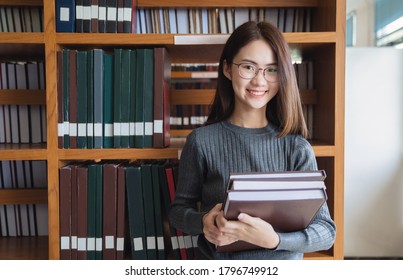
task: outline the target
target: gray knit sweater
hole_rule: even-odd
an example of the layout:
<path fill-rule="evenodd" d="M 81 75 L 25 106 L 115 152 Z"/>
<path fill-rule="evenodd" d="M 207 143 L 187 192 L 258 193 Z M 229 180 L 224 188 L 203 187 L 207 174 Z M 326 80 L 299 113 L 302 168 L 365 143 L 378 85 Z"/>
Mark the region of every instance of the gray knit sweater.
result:
<path fill-rule="evenodd" d="M 215 246 L 207 241 L 203 235 L 202 216 L 218 203 L 222 204 L 228 179 L 231 172 L 287 171 L 298 170 L 317 170 L 316 159 L 312 147 L 302 136 L 290 135 L 277 139 L 278 129 L 270 125 L 264 128 L 252 129 L 235 126 L 227 121 L 224 121 L 196 129 L 188 137 L 180 158 L 179 173 L 175 198 L 169 216 L 171 225 L 176 228 L 188 234 L 199 235 L 198 245 L 207 258 L 216 259 L 302 259 L 303 253 L 329 249 L 333 245 L 336 232 L 335 224 L 329 214 L 328 206 L 324 204 L 308 228 L 297 232 L 279 233 L 280 241 L 278 247 L 274 250 L 265 249 L 232 253 L 215 253 Z"/>

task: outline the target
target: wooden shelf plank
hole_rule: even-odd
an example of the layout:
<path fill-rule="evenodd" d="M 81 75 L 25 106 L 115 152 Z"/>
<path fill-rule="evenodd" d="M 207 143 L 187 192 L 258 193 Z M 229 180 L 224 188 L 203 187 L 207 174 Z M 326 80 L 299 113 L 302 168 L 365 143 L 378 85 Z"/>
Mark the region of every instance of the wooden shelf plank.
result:
<path fill-rule="evenodd" d="M 99 33 L 56 33 L 56 43 L 64 45 L 91 45 L 91 44 L 108 46 L 137 45 L 172 45 L 174 41 L 174 36 L 171 34 L 129 34 Z"/>
<path fill-rule="evenodd" d="M 313 144 L 313 149 L 316 157 L 334 157 L 336 153 L 335 152 L 335 146 L 329 145 L 317 145 Z"/>
<path fill-rule="evenodd" d="M 47 160 L 47 155 L 46 144 L 0 144 L 0 160 Z"/>
<path fill-rule="evenodd" d="M 171 129 L 170 131 L 170 135 L 173 137 L 185 137 L 189 134 L 190 134 L 192 130 L 190 129 Z"/>
<path fill-rule="evenodd" d="M 42 236 L 40 237 L 0 237 L 0 260 L 47 260 L 49 253 L 48 236 Z"/>
<path fill-rule="evenodd" d="M 309 45 L 312 44 L 330 43 L 334 43 L 337 41 L 337 37 L 336 32 L 293 32 L 291 33 L 283 33 L 286 40 L 291 46 L 292 48 L 293 44 L 307 44 Z"/>
<path fill-rule="evenodd" d="M 56 43 L 60 44 L 79 45 L 87 45 L 91 44 L 112 46 L 117 45 L 162 45 L 175 45 L 175 40 L 180 42 L 179 45 L 205 45 L 207 44 L 224 45 L 229 35 L 225 34 L 185 34 L 181 35 L 175 34 L 134 34 L 90 33 L 58 33 L 56 36 Z M 283 33 L 288 43 L 292 44 L 303 43 L 309 44 L 320 43 L 336 43 L 336 32 L 294 32 L 292 33 Z M 0 42 L 15 41 L 16 36 L 8 35 L 10 36 L 9 40 L 3 39 Z M 27 39 L 25 41 L 21 38 L 17 42 L 33 43 Z M 43 41 L 43 34 L 42 36 L 42 43 Z"/>
<path fill-rule="evenodd" d="M 44 90 L 0 90 L 0 104 L 6 104 L 27 105 L 46 105 L 46 91 Z"/>
<path fill-rule="evenodd" d="M 26 189 L 0 189 L 0 205 L 3 204 L 47 204 L 48 198 L 47 188 L 34 188 L 30 189 L 28 188 Z"/>
<path fill-rule="evenodd" d="M 44 33 L 40 32 L 2 32 L 0 38 L 0 43 L 21 44 L 44 44 Z"/>
<path fill-rule="evenodd" d="M 131 149 L 64 149 L 66 150 L 60 149 L 58 152 L 60 160 L 95 160 L 122 159 L 120 160 L 129 159 L 127 160 L 136 159 L 172 159 L 178 157 L 178 150 L 173 148 L 155 149 L 135 149 L 129 148 Z"/>
<path fill-rule="evenodd" d="M 216 71 L 172 71 L 171 78 L 174 79 L 204 79 L 204 78 L 208 79 L 212 78 L 210 79 L 218 78 L 218 72 Z"/>
<path fill-rule="evenodd" d="M 333 260 L 334 258 L 331 251 L 323 251 L 319 252 L 307 253 L 304 255 L 304 259 L 307 260 Z"/>
<path fill-rule="evenodd" d="M 214 0 L 191 1 L 185 0 L 158 0 L 154 1 L 144 0 L 138 0 L 138 6 L 141 7 L 199 7 L 262 7 L 262 0 L 242 0 L 222 1 L 222 2 Z M 271 0 L 264 4 L 265 7 L 314 7 L 318 4 L 316 0 L 285 1 L 279 0 Z"/>

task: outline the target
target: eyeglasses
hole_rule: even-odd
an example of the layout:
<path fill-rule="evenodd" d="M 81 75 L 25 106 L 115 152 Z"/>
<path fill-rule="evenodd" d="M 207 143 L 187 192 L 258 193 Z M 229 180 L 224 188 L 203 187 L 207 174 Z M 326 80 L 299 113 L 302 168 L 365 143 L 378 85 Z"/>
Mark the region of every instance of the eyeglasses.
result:
<path fill-rule="evenodd" d="M 241 63 L 237 64 L 235 63 L 231 63 L 238 67 L 238 71 L 241 78 L 247 79 L 251 79 L 255 78 L 258 74 L 261 69 L 264 77 L 267 82 L 273 83 L 278 82 L 278 70 L 277 66 L 270 66 L 266 68 L 259 68 L 255 65 L 250 63 Z"/>

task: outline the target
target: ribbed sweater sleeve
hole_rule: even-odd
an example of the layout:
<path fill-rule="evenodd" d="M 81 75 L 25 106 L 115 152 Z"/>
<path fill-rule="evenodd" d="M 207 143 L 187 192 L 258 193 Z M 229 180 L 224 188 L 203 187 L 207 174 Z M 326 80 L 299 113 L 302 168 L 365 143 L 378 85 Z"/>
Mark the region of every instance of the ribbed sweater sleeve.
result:
<path fill-rule="evenodd" d="M 188 136 L 180 157 L 179 170 L 179 175 L 175 197 L 169 216 L 170 222 L 174 227 L 192 235 L 198 235 L 203 233 L 202 222 L 202 216 L 218 203 L 223 202 L 226 187 L 230 173 L 235 172 L 289 171 L 296 170 L 317 170 L 316 159 L 311 145 L 303 137 L 296 135 L 289 135 L 279 138 L 277 129 L 270 125 L 264 128 L 252 129 L 239 127 L 225 121 L 196 129 Z M 273 256 L 267 258 L 275 258 L 275 251 L 291 251 L 297 253 L 301 253 L 328 249 L 332 246 L 335 236 L 335 225 L 330 216 L 326 203 L 319 211 L 311 225 L 305 230 L 296 232 L 280 234 L 280 244 L 276 250 L 264 250 Z"/>

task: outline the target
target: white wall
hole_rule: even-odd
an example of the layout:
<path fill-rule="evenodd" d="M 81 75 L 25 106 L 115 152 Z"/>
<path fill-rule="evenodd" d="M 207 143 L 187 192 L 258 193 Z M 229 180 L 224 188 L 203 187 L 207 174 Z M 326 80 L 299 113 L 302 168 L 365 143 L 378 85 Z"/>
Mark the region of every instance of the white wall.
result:
<path fill-rule="evenodd" d="M 351 12 L 355 12 L 356 16 L 356 47 L 375 46 L 374 21 L 374 0 L 346 0 L 346 14 L 349 14 Z"/>
<path fill-rule="evenodd" d="M 346 104 L 345 129 L 345 257 L 403 257 L 403 51 L 391 48 L 346 48 Z"/>

